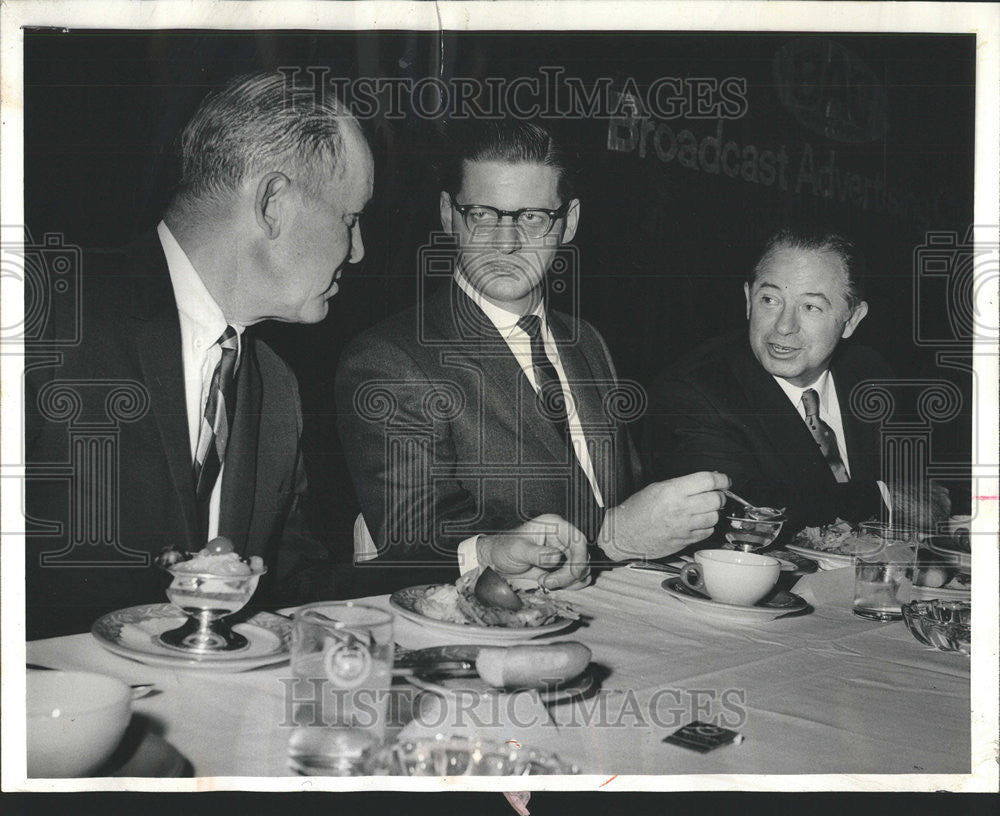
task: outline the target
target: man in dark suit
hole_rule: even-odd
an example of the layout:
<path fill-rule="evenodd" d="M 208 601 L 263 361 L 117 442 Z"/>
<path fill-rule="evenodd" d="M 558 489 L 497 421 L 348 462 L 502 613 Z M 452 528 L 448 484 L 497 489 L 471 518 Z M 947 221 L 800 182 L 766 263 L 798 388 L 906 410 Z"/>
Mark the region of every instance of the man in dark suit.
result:
<path fill-rule="evenodd" d="M 304 532 L 298 505 L 306 486 L 299 442 L 302 420 L 295 376 L 253 330 L 265 319 L 309 323 L 324 319 L 343 267 L 364 254 L 357 218 L 372 194 L 373 160 L 359 126 L 336 99 L 291 94 L 281 74 L 240 78 L 205 99 L 182 135 L 183 174 L 180 186 L 156 233 L 121 251 L 85 254 L 81 276 L 80 342 L 26 367 L 28 473 L 27 620 L 28 638 L 87 629 L 99 613 L 133 604 L 165 602 L 166 574 L 152 565 L 152 556 L 165 548 L 199 550 L 216 535 L 228 537 L 240 556 L 262 556 L 270 568 L 258 593 L 302 587 L 302 565 L 325 554 Z M 59 337 L 64 316 L 54 315 L 48 337 Z"/>
<path fill-rule="evenodd" d="M 645 396 L 618 382 L 608 349 L 598 332 L 582 319 L 546 308 L 545 279 L 561 246 L 573 239 L 581 215 L 564 155 L 548 130 L 529 122 L 510 120 L 467 125 L 455 135 L 440 197 L 441 224 L 457 245 L 447 284 L 415 307 L 361 334 L 342 355 L 337 377 L 339 431 L 377 560 L 373 564 L 406 566 L 378 571 L 382 587 L 455 576 L 455 567 L 489 566 L 506 574 L 539 580 L 548 587 L 580 587 L 588 578 L 587 542 L 612 559 L 662 555 L 705 537 L 714 526 L 728 480 L 720 474 L 700 473 L 640 490 L 638 463 L 625 423 L 639 415 Z M 422 281 L 433 270 L 421 269 Z"/>
<path fill-rule="evenodd" d="M 833 522 L 838 517 L 854 522 L 879 514 L 889 495 L 881 482 L 880 442 L 875 426 L 857 419 L 851 407 L 851 394 L 863 381 L 891 379 L 889 367 L 875 351 L 846 343 L 869 310 L 860 293 L 860 259 L 852 244 L 838 235 L 780 230 L 769 240 L 745 289 L 748 329 L 712 340 L 663 373 L 651 390 L 642 451 L 652 477 L 665 478 L 694 469 L 717 469 L 730 476 L 734 491 L 756 505 L 787 507 L 788 529 Z"/>

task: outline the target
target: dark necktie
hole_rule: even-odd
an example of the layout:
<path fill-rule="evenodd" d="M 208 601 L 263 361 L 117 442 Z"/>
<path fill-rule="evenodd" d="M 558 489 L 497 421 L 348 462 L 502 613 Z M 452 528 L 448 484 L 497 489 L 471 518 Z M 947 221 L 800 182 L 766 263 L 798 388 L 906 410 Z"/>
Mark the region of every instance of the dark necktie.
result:
<path fill-rule="evenodd" d="M 212 376 L 199 436 L 193 471 L 198 501 L 206 502 L 211 495 L 226 455 L 230 429 L 233 423 L 235 404 L 235 371 L 237 359 L 238 341 L 237 332 L 229 325 L 217 342 L 222 350 L 221 358 Z"/>
<path fill-rule="evenodd" d="M 576 454 L 568 424 L 567 407 L 562 389 L 562 385 L 555 368 L 546 354 L 541 333 L 541 319 L 535 315 L 526 315 L 518 320 L 518 325 L 530 338 L 532 364 L 538 393 L 537 398 L 539 412 L 551 421 L 559 432 L 566 446 L 567 461 L 570 465 L 568 505 L 563 515 L 591 540 L 595 538 L 603 520 L 603 513 L 597 503 L 589 480 Z"/>
<path fill-rule="evenodd" d="M 806 389 L 802 395 L 802 400 L 805 411 L 805 422 L 822 453 L 837 481 L 841 483 L 849 481 L 849 477 L 842 459 L 835 434 L 828 424 L 819 417 L 819 395 L 814 389 Z"/>
<path fill-rule="evenodd" d="M 541 412 L 553 422 L 564 436 L 568 437 L 568 422 L 566 404 L 562 390 L 562 386 L 555 368 L 550 361 L 545 351 L 543 339 L 541 335 L 541 321 L 537 315 L 525 315 L 518 320 L 517 326 L 529 336 L 532 362 Z"/>

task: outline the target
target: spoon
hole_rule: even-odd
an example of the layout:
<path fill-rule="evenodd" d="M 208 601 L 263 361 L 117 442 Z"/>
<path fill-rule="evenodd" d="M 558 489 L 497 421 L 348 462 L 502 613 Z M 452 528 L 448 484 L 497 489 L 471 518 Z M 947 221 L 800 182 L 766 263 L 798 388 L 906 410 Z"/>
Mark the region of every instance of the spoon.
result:
<path fill-rule="evenodd" d="M 783 515 L 786 508 L 777 509 L 768 507 L 754 505 L 744 499 L 728 489 L 722 489 L 723 494 L 736 501 L 751 511 L 758 511 L 751 516 L 754 520 L 764 520 Z"/>
<path fill-rule="evenodd" d="M 524 607 L 522 602 L 508 582 L 490 568 L 486 567 L 477 580 L 474 589 L 475 596 L 484 605 L 516 611 Z"/>

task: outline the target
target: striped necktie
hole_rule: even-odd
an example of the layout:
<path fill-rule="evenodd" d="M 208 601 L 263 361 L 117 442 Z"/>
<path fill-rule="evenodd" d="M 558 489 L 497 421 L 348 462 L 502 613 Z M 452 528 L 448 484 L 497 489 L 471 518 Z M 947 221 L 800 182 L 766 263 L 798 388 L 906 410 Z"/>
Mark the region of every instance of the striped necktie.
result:
<path fill-rule="evenodd" d="M 205 502 L 210 497 L 224 461 L 231 427 L 234 419 L 235 399 L 235 370 L 237 361 L 238 335 L 233 327 L 228 326 L 217 342 L 222 350 L 221 358 L 213 373 L 200 430 L 194 465 L 194 479 L 198 501 Z"/>
<path fill-rule="evenodd" d="M 802 402 L 805 409 L 805 420 L 808 428 L 836 479 L 840 483 L 850 481 L 841 455 L 835 433 L 832 429 L 819 415 L 819 395 L 814 389 L 807 389 L 802 394 Z"/>

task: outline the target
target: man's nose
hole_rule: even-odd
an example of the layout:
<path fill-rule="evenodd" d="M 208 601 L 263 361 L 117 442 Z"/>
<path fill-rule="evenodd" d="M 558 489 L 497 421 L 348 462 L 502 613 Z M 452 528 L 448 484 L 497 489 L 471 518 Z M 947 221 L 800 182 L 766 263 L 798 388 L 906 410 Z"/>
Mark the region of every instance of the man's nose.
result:
<path fill-rule="evenodd" d="M 522 246 L 522 238 L 519 230 L 514 222 L 513 218 L 503 217 L 497 224 L 493 236 L 493 242 L 500 250 L 506 253 L 511 253 L 517 251 Z"/>
<path fill-rule="evenodd" d="M 794 333 L 799 329 L 796 311 L 794 306 L 785 305 L 782 308 L 776 324 L 776 328 L 779 333 L 785 335 Z"/>
<path fill-rule="evenodd" d="M 351 230 L 350 234 L 351 246 L 349 259 L 350 263 L 356 264 L 363 259 L 365 252 L 361 229 L 360 221 L 355 223 Z"/>

